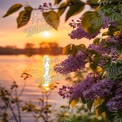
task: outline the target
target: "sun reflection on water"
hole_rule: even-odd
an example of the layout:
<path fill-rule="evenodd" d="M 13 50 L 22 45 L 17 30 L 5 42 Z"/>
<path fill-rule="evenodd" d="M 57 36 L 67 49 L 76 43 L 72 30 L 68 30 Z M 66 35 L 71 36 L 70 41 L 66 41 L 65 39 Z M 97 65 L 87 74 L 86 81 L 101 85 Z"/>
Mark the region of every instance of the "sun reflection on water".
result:
<path fill-rule="evenodd" d="M 43 89 L 44 87 L 44 90 L 49 91 L 50 89 L 51 78 L 50 77 L 50 59 L 48 55 L 45 55 L 43 59 L 44 75 L 43 73 L 44 81 L 42 84 Z"/>

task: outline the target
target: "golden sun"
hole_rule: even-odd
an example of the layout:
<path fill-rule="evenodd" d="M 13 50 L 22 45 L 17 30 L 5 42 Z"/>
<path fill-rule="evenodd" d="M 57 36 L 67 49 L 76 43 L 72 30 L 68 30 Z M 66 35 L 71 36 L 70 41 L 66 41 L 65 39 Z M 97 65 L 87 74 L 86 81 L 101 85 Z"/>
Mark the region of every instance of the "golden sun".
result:
<path fill-rule="evenodd" d="M 50 32 L 48 31 L 44 31 L 43 33 L 42 31 L 42 36 L 46 38 L 50 37 Z"/>

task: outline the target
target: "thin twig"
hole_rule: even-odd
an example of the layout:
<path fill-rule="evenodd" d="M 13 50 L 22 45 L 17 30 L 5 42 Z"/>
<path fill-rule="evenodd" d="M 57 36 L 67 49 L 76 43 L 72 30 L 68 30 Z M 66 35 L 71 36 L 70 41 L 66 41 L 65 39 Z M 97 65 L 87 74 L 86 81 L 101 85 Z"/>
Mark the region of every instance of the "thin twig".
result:
<path fill-rule="evenodd" d="M 11 101 L 8 101 L 8 105 L 12 113 L 14 118 L 16 121 L 17 122 L 19 122 L 16 116 L 16 114 L 15 114 L 10 102 Z"/>
<path fill-rule="evenodd" d="M 45 10 L 49 10 L 53 9 L 51 10 L 60 9 L 67 8 L 69 6 L 79 5 L 79 3 L 72 4 L 71 2 L 71 5 L 69 1 L 69 4 L 65 6 L 62 7 L 52 8 L 53 7 L 49 8 L 41 9 L 37 8 L 33 8 L 33 10 L 43 10 L 41 11 Z M 87 2 L 85 3 L 84 4 L 84 5 L 97 6 L 104 6 L 104 3 L 98 4 L 100 3 L 91 3 Z M 118 5 L 120 3 L 118 2 L 114 2 L 112 3 L 108 3 L 108 5 Z"/>
<path fill-rule="evenodd" d="M 17 88 L 15 88 L 15 94 L 16 100 L 16 104 L 18 112 L 18 114 L 19 122 L 21 122 L 21 113 L 19 103 L 19 99 L 17 91 Z"/>
<path fill-rule="evenodd" d="M 18 96 L 18 100 L 20 98 L 23 93 L 25 89 L 26 83 L 26 81 L 25 81 L 22 89 L 19 95 Z"/>
<path fill-rule="evenodd" d="M 89 59 L 91 62 L 95 63 L 92 59 L 86 52 L 81 49 L 80 49 Z M 98 64 L 96 65 L 100 67 L 103 68 L 103 67 Z"/>
<path fill-rule="evenodd" d="M 50 9 L 54 10 L 57 9 L 61 9 L 65 8 L 69 6 L 72 6 L 70 5 L 65 5 L 67 6 L 56 8 L 45 8 L 45 9 L 33 8 L 33 10 L 52 10 Z"/>
<path fill-rule="evenodd" d="M 45 93 L 46 103 L 47 108 L 47 112 L 45 113 L 46 115 L 46 121 L 48 122 L 48 95 L 49 94 Z"/>

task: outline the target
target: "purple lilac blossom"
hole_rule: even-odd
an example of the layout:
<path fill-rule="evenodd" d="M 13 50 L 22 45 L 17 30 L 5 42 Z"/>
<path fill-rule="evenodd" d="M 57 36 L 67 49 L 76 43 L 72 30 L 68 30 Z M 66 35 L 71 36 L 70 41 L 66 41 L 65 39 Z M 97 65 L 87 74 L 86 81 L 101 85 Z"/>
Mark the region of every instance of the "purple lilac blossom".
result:
<path fill-rule="evenodd" d="M 71 101 L 72 99 L 76 99 L 80 97 L 83 97 L 83 92 L 91 88 L 95 83 L 97 79 L 98 78 L 93 75 L 95 74 L 89 73 L 84 80 L 77 84 L 76 84 L 72 90 L 72 93 L 70 97 Z"/>
<path fill-rule="evenodd" d="M 61 89 L 60 87 L 59 90 L 58 94 L 64 98 L 69 98 L 72 92 L 73 87 L 68 87 L 63 85 Z"/>
<path fill-rule="evenodd" d="M 78 27 L 74 29 L 69 35 L 71 38 L 72 39 L 77 39 L 86 38 L 90 40 L 91 39 L 96 37 L 100 32 L 99 31 L 93 34 L 91 34 L 85 31 L 84 30 L 81 26 L 81 23 L 78 23 L 77 26 Z M 74 27 L 75 27 L 75 26 L 74 25 Z"/>
<path fill-rule="evenodd" d="M 82 53 L 84 52 L 79 51 L 76 55 L 75 57 L 71 56 L 68 56 L 68 58 L 64 60 L 64 61 L 60 63 L 55 65 L 54 68 L 55 71 L 61 73 L 62 74 L 66 74 L 72 72 L 74 72 L 81 69 L 85 68 L 86 60 L 87 57 L 86 54 Z"/>
<path fill-rule="evenodd" d="M 115 95 L 120 94 L 122 94 L 122 85 L 119 85 L 119 83 L 115 91 Z"/>
<path fill-rule="evenodd" d="M 103 56 L 102 59 L 97 63 L 101 66 L 104 66 L 106 64 L 106 60 L 104 59 L 111 58 L 111 61 L 115 61 L 119 56 L 119 54 L 117 50 L 117 45 L 113 44 L 115 45 L 109 45 L 109 48 L 107 45 L 111 43 L 112 42 L 114 42 L 109 39 L 106 40 L 108 41 L 105 41 L 98 45 L 92 44 L 89 45 L 88 49 L 96 51 L 96 52 L 101 54 Z M 120 47 L 120 43 L 118 43 L 119 45 Z"/>
<path fill-rule="evenodd" d="M 111 48 L 107 47 L 106 46 L 106 42 L 102 42 L 100 45 L 90 44 L 88 48 L 88 49 L 93 50 L 99 53 L 104 57 L 108 55 L 110 52 Z"/>
<path fill-rule="evenodd" d="M 90 40 L 91 39 L 95 38 L 100 32 L 100 30 L 96 32 L 93 34 L 91 34 L 87 32 L 82 28 L 81 23 L 82 19 L 79 20 L 78 19 L 76 24 L 73 19 L 72 23 L 69 23 L 69 25 L 73 28 L 73 32 L 72 30 L 71 33 L 69 35 L 71 39 L 77 39 L 86 38 Z M 109 27 L 110 25 L 116 27 L 118 25 L 117 22 L 114 22 L 111 20 L 106 16 L 102 13 L 100 13 L 100 15 L 102 19 L 102 28 L 104 29 Z"/>
<path fill-rule="evenodd" d="M 101 57 L 103 58 L 99 60 L 98 65 L 102 67 L 106 65 L 107 61 L 106 61 L 105 57 Z"/>
<path fill-rule="evenodd" d="M 108 28 L 110 25 L 114 27 L 118 26 L 118 23 L 111 20 L 111 19 L 104 15 L 104 13 L 100 12 L 99 11 L 99 15 L 100 15 L 102 19 L 102 24 L 103 22 L 102 27 L 103 29 Z"/>
<path fill-rule="evenodd" d="M 110 99 L 107 103 L 106 105 L 109 111 L 111 112 L 115 111 L 122 110 L 122 85 L 117 84 L 119 85 L 118 86 L 115 91 L 115 96 Z"/>
<path fill-rule="evenodd" d="M 103 97 L 107 96 L 112 95 L 112 91 L 116 84 L 114 81 L 111 81 L 106 79 L 102 79 L 102 80 L 95 84 L 89 89 L 83 93 L 84 98 L 87 100 L 93 100 L 98 97 Z"/>
<path fill-rule="evenodd" d="M 110 52 L 111 58 L 112 61 L 116 61 L 116 60 L 119 56 L 119 54 L 116 48 L 114 47 L 112 48 L 111 49 L 111 54 Z"/>
<path fill-rule="evenodd" d="M 112 98 L 106 103 L 106 106 L 110 112 L 121 110 L 122 110 L 122 85 L 118 83 L 120 83 L 120 81 L 115 81 L 117 82 L 115 86 L 114 86 Z"/>
<path fill-rule="evenodd" d="M 122 33 L 121 33 L 117 36 L 112 36 L 108 37 L 107 41 L 108 39 L 108 42 L 116 43 L 114 44 L 120 45 L 121 44 L 122 46 Z"/>
<path fill-rule="evenodd" d="M 103 29 L 108 28 L 111 23 L 113 24 L 113 23 L 109 18 L 104 15 L 105 14 L 100 13 L 100 15 L 102 18 L 103 23 L 102 27 Z"/>

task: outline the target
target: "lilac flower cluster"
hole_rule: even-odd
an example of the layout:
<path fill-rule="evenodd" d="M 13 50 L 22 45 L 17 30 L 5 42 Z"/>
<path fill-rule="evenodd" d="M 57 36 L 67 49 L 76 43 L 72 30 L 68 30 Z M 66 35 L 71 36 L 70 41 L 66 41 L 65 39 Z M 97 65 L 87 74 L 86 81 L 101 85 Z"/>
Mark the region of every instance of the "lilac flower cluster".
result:
<path fill-rule="evenodd" d="M 118 36 L 114 36 L 108 37 L 107 41 L 108 39 L 108 42 L 116 43 L 114 44 L 119 45 L 121 44 L 122 46 L 122 34 L 121 32 Z"/>
<path fill-rule="evenodd" d="M 98 78 L 96 78 L 98 77 L 94 75 L 96 74 L 89 73 L 83 81 L 74 86 L 73 91 L 72 89 L 72 93 L 70 99 L 73 100 L 71 99 L 76 99 L 80 97 L 83 97 L 83 93 L 89 89 L 94 85 Z"/>
<path fill-rule="evenodd" d="M 102 60 L 101 59 L 99 63 L 102 67 L 104 65 L 106 61 L 104 60 L 103 59 L 104 59 L 108 57 L 108 56 L 111 57 L 111 60 L 114 61 L 119 57 L 119 54 L 117 50 L 116 45 L 112 45 L 108 47 L 107 45 L 110 43 L 110 40 L 106 40 L 108 41 L 101 42 L 99 45 L 91 44 L 89 45 L 88 49 L 93 50 L 99 53 L 103 56 L 103 58 Z"/>
<path fill-rule="evenodd" d="M 100 13 L 100 15 L 102 19 L 103 24 L 102 27 L 103 29 L 108 28 L 110 24 L 114 24 L 113 25 L 115 24 L 107 17 L 102 13 Z"/>
<path fill-rule="evenodd" d="M 70 97 L 71 100 L 75 99 L 80 98 L 80 97 L 85 99 L 86 100 L 93 100 L 99 97 L 101 98 L 104 97 L 113 96 L 115 93 L 115 96 L 108 101 L 106 105 L 108 109 L 108 110 L 112 112 L 113 111 L 122 109 L 122 86 L 118 85 L 118 83 L 114 81 L 111 80 L 103 79 L 99 81 L 99 77 L 98 76 L 96 77 L 95 77 L 92 73 L 88 74 L 86 78 L 80 83 L 71 88 L 70 95 L 67 97 Z"/>
<path fill-rule="evenodd" d="M 113 21 L 109 18 L 106 16 L 105 15 L 103 12 L 99 11 L 99 15 L 101 16 L 102 20 L 102 28 L 104 29 L 109 27 L 110 25 L 114 27 L 118 26 L 118 23 Z"/>
<path fill-rule="evenodd" d="M 99 33 L 99 31 L 93 34 L 93 35 L 85 31 L 81 26 L 81 22 L 78 21 L 77 23 L 74 22 L 69 24 L 71 27 L 76 28 L 68 35 L 72 38 L 70 39 L 77 39 L 86 38 L 90 40 L 91 39 L 96 37 Z"/>
<path fill-rule="evenodd" d="M 116 61 L 116 60 L 119 56 L 119 54 L 116 48 L 114 47 L 112 48 L 111 49 L 111 54 L 110 52 L 111 58 L 112 61 Z"/>
<path fill-rule="evenodd" d="M 117 95 L 111 99 L 110 98 L 110 102 L 109 100 L 106 105 L 108 109 L 110 112 L 117 111 L 121 109 L 122 111 L 122 93 L 121 95 Z"/>
<path fill-rule="evenodd" d="M 112 61 L 115 61 L 119 56 L 119 52 L 117 51 L 117 47 L 120 46 L 122 46 L 122 33 L 120 33 L 116 36 L 111 36 L 107 38 L 107 42 L 109 43 L 113 43 L 114 45 L 110 47 L 111 49 L 110 53 Z"/>
<path fill-rule="evenodd" d="M 107 103 L 106 105 L 108 109 L 110 112 L 117 111 L 121 109 L 122 111 L 122 86 L 120 86 L 116 89 L 115 96 L 110 99 Z"/>
<path fill-rule="evenodd" d="M 106 65 L 107 61 L 106 58 L 108 57 L 103 57 L 99 60 L 98 65 L 102 67 Z"/>
<path fill-rule="evenodd" d="M 84 68 L 86 63 L 86 58 L 87 58 L 86 54 L 82 53 L 84 52 L 79 51 L 76 55 L 75 57 L 71 56 L 68 56 L 68 58 L 64 60 L 64 61 L 60 63 L 55 65 L 54 68 L 55 71 L 61 73 L 62 74 L 66 74 L 71 72 L 75 72 L 76 71 Z"/>
<path fill-rule="evenodd" d="M 97 98 L 98 97 L 103 97 L 107 96 L 112 95 L 114 87 L 118 84 L 113 81 L 107 80 L 108 79 L 103 79 L 98 82 L 99 77 L 98 79 L 98 77 L 94 77 L 93 74 L 88 74 L 86 78 L 80 83 L 78 84 L 73 88 L 72 93 L 70 98 L 72 99 L 76 99 L 80 97 L 82 97 L 87 100 L 93 100 Z"/>
<path fill-rule="evenodd" d="M 93 50 L 94 50 L 99 53 L 104 57 L 108 55 L 110 53 L 110 49 L 112 49 L 106 46 L 107 43 L 106 42 L 102 42 L 102 43 L 98 45 L 92 44 L 89 45 L 88 49 Z"/>
<path fill-rule="evenodd" d="M 61 89 L 60 87 L 58 94 L 64 98 L 69 98 L 71 96 L 73 87 L 68 87 L 63 85 Z"/>
<path fill-rule="evenodd" d="M 106 106 L 110 112 L 116 111 L 122 109 L 122 86 L 117 83 L 114 81 L 109 80 L 105 79 L 103 79 L 99 81 L 99 76 L 95 75 L 97 74 L 89 73 L 83 81 L 79 83 L 74 86 L 69 87 L 65 86 L 61 86 L 63 87 L 59 89 L 59 95 L 60 95 L 64 98 L 70 98 L 70 100 L 76 99 L 80 98 L 80 97 L 85 99 L 86 100 L 93 100 L 99 97 L 106 97 L 110 96 L 109 97 L 114 95 L 115 96 L 111 98 L 106 104 Z"/>
<path fill-rule="evenodd" d="M 108 80 L 106 79 L 102 79 L 102 80 L 92 86 L 91 88 L 84 92 L 84 94 L 83 94 L 85 99 L 88 100 L 93 100 L 98 97 L 105 97 L 111 95 L 112 95 L 112 91 L 113 89 L 116 85 L 117 84 L 113 81 Z"/>
<path fill-rule="evenodd" d="M 68 24 L 73 28 L 73 31 L 68 35 L 72 38 L 70 39 L 77 39 L 86 38 L 90 40 L 91 39 L 95 38 L 100 32 L 100 30 L 93 34 L 91 34 L 87 32 L 82 28 L 81 23 L 82 19 L 78 20 L 77 19 L 77 23 L 76 21 L 75 23 L 73 19 L 71 23 Z M 118 25 L 117 22 L 114 22 L 107 17 L 102 13 L 100 13 L 101 19 L 102 17 L 101 23 L 102 21 L 102 28 L 104 28 L 104 29 L 109 27 L 110 25 L 116 27 Z"/>

